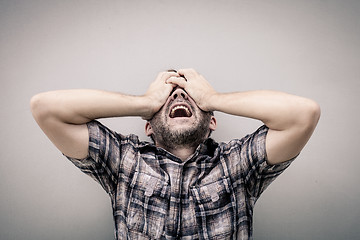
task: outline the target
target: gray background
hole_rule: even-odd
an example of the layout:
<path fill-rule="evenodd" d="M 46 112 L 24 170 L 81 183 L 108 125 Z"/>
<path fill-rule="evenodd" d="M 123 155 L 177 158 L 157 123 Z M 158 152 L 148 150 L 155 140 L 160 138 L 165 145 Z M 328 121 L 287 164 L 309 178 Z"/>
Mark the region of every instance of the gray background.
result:
<path fill-rule="evenodd" d="M 78 88 L 103 89 L 138 95 L 144 93 L 159 71 L 171 68 L 193 67 L 205 76 L 215 89 L 221 92 L 241 91 L 259 89 L 272 89 L 312 98 L 322 106 L 322 117 L 312 138 L 298 159 L 265 192 L 257 203 L 254 218 L 255 239 L 360 239 L 359 222 L 360 218 L 359 157 L 359 120 L 360 61 L 360 1 L 339 0 L 335 1 L 316 0 L 302 1 L 271 0 L 233 1 L 137 1 L 68 1 L 0 0 L 0 74 L 1 84 L 0 105 L 1 109 L 0 194 L 0 239 L 24 239 L 31 240 L 54 239 L 113 239 L 113 224 L 109 198 L 100 186 L 69 163 L 43 134 L 32 118 L 29 108 L 29 100 L 34 94 L 48 90 Z M 257 121 L 216 113 L 219 125 L 213 136 L 217 141 L 225 141 L 242 136 L 256 129 L 261 123 Z M 148 139 L 143 132 L 145 122 L 139 118 L 105 119 L 104 124 L 121 133 L 136 133 L 144 140 Z"/>

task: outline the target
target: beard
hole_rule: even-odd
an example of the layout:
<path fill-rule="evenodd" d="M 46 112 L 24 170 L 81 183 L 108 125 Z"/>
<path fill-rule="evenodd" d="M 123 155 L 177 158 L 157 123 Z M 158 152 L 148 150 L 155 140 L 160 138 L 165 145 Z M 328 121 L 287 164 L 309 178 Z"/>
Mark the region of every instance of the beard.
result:
<path fill-rule="evenodd" d="M 175 149 L 179 147 L 196 147 L 206 139 L 209 135 L 209 126 L 211 118 L 211 114 L 207 112 L 201 112 L 200 116 L 197 120 L 193 125 L 186 128 L 173 130 L 166 123 L 166 121 L 162 119 L 160 115 L 156 114 L 150 122 L 153 130 L 154 134 L 152 138 L 155 143 L 158 143 L 168 149 Z"/>

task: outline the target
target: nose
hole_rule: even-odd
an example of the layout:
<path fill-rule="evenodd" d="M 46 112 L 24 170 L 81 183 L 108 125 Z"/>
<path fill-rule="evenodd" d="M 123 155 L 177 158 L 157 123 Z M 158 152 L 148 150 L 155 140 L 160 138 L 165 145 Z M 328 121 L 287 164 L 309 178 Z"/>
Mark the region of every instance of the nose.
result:
<path fill-rule="evenodd" d="M 179 87 L 178 87 L 174 89 L 171 95 L 172 100 L 178 99 L 182 98 L 186 100 L 188 99 L 188 96 L 185 90 Z"/>

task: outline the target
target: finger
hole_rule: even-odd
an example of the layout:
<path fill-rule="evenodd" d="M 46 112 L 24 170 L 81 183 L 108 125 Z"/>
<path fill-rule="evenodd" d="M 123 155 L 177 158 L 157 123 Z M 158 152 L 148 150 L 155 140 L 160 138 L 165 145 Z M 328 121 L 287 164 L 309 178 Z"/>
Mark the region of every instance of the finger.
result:
<path fill-rule="evenodd" d="M 197 78 L 199 74 L 193 69 L 191 68 L 187 68 L 189 69 L 180 69 L 179 68 L 178 73 L 180 76 L 184 76 L 186 80 L 190 80 L 191 82 L 191 80 Z"/>
<path fill-rule="evenodd" d="M 166 83 L 173 84 L 179 85 L 178 84 L 178 83 L 185 82 L 186 82 L 186 79 L 182 77 L 176 76 L 173 76 L 169 77 L 166 81 Z"/>
<path fill-rule="evenodd" d="M 173 72 L 160 72 L 157 77 L 156 80 L 157 81 L 162 82 L 166 82 L 166 81 L 169 77 L 176 76 L 180 76 L 177 73 Z"/>
<path fill-rule="evenodd" d="M 175 72 L 165 72 L 165 73 L 162 78 L 162 79 L 165 83 L 167 82 L 169 78 L 175 77 L 179 77 L 179 74 Z"/>
<path fill-rule="evenodd" d="M 166 83 L 174 84 L 180 87 L 185 89 L 186 85 L 186 80 L 182 77 L 169 77 L 171 78 L 167 79 Z"/>

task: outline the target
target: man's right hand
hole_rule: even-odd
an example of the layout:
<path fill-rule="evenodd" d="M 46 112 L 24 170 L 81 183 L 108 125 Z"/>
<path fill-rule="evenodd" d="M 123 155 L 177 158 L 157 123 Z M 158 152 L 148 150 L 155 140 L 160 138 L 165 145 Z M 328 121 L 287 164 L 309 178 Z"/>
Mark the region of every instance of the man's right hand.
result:
<path fill-rule="evenodd" d="M 157 77 L 155 81 L 151 83 L 146 93 L 142 96 L 148 100 L 146 100 L 149 104 L 149 112 L 145 115 L 142 116 L 143 119 L 147 120 L 151 119 L 156 112 L 158 112 L 165 103 L 171 93 L 173 89 L 176 85 L 171 83 L 167 83 L 168 80 L 175 80 L 181 78 L 179 74 L 175 72 L 160 72 Z"/>

